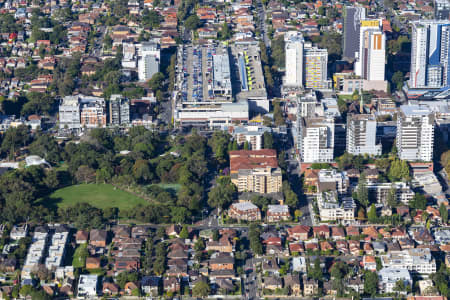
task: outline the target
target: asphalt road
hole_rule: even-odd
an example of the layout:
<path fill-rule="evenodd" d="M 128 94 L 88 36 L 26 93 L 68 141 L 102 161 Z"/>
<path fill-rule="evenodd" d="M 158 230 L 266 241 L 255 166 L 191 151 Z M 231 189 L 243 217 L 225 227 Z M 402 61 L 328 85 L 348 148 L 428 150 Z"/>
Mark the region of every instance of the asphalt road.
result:
<path fill-rule="evenodd" d="M 259 20 L 258 24 L 257 24 L 263 37 L 263 38 L 266 48 L 270 48 L 270 40 L 267 35 L 267 26 L 265 22 L 266 16 L 265 8 L 261 0 L 258 0 L 257 3 L 257 11 Z"/>

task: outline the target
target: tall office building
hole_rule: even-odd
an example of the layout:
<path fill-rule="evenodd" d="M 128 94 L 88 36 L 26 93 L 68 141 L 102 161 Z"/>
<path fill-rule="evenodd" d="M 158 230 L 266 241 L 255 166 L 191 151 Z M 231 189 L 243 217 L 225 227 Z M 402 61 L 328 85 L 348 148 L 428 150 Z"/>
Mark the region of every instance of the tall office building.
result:
<path fill-rule="evenodd" d="M 304 80 L 305 88 L 316 89 L 324 89 L 328 88 L 329 81 L 327 79 L 327 71 L 328 53 L 327 49 L 318 49 L 320 48 L 305 45 L 304 52 Z"/>
<path fill-rule="evenodd" d="M 356 57 L 355 70 L 355 74 L 366 80 L 373 81 L 385 81 L 385 43 L 386 37 L 382 30 L 382 24 L 381 20 L 362 20 L 360 25 L 359 42 L 359 49 Z"/>
<path fill-rule="evenodd" d="M 435 19 L 440 20 L 449 20 L 450 18 L 450 0 L 435 0 L 434 6 L 435 12 Z"/>
<path fill-rule="evenodd" d="M 397 137 L 396 135 L 398 155 L 400 159 L 412 161 L 432 161 L 433 155 L 434 133 L 434 116 L 428 107 L 413 105 L 401 105 L 397 120 Z"/>
<path fill-rule="evenodd" d="M 310 163 L 321 162 L 332 162 L 334 153 L 334 118 L 317 117 L 315 118 L 301 118 L 298 122 L 298 138 L 301 158 L 302 162 Z"/>
<path fill-rule="evenodd" d="M 449 54 L 450 44 L 450 20 L 443 21 L 431 20 L 423 20 L 412 23 L 412 40 L 411 63 L 409 88 L 427 90 L 427 89 L 448 90 L 450 87 L 450 58 Z M 409 90 L 407 94 L 412 94 Z"/>
<path fill-rule="evenodd" d="M 109 103 L 109 123 L 113 125 L 126 125 L 130 123 L 130 104 L 128 99 L 123 97 L 120 95 L 111 95 Z"/>
<path fill-rule="evenodd" d="M 362 155 L 366 154 L 375 156 L 377 155 L 381 155 L 382 149 L 381 144 L 376 144 L 376 137 L 377 123 L 376 119 L 374 115 L 366 114 L 353 114 L 347 116 L 347 126 L 346 151 L 351 154 L 356 155 L 362 154 Z"/>
<path fill-rule="evenodd" d="M 160 48 L 158 42 L 154 40 L 147 42 L 143 42 L 140 46 L 139 52 L 138 69 L 138 73 L 139 81 L 144 82 L 151 79 L 155 73 L 159 72 L 160 56 Z"/>
<path fill-rule="evenodd" d="M 356 7 L 352 6 L 350 7 L 346 7 L 344 11 L 344 33 L 343 54 L 343 58 L 351 61 L 355 59 L 355 55 L 359 50 L 359 36 L 360 30 L 361 20 L 365 19 L 365 7 Z"/>
<path fill-rule="evenodd" d="M 303 88 L 303 72 L 304 40 L 303 35 L 299 32 L 290 31 L 286 33 L 284 38 L 285 42 L 285 54 L 286 70 L 284 80 L 284 86 L 294 88 Z"/>

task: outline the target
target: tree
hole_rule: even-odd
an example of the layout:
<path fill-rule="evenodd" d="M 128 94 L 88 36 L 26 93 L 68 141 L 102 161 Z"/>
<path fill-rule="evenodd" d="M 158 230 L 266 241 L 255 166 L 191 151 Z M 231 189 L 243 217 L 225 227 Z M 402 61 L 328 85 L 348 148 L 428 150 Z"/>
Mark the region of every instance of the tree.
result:
<path fill-rule="evenodd" d="M 85 184 L 94 182 L 96 177 L 95 170 L 86 165 L 81 165 L 76 172 L 75 175 L 76 180 L 80 183 L 84 182 Z"/>
<path fill-rule="evenodd" d="M 245 150 L 249 150 L 250 149 L 249 142 L 246 140 L 244 143 L 243 149 Z"/>
<path fill-rule="evenodd" d="M 188 226 L 183 226 L 182 230 L 181 230 L 179 235 L 181 239 L 187 239 L 189 237 L 189 233 L 187 227 Z"/>
<path fill-rule="evenodd" d="M 256 224 L 251 224 L 249 228 L 249 235 L 248 235 L 250 243 L 250 247 L 253 252 L 258 255 L 264 254 L 263 253 L 263 249 L 260 237 L 261 232 L 260 231 L 260 227 Z"/>
<path fill-rule="evenodd" d="M 222 26 L 222 28 L 220 32 L 220 38 L 223 40 L 227 40 L 231 38 L 232 34 L 232 33 L 227 23 L 228 22 L 224 22 Z"/>
<path fill-rule="evenodd" d="M 263 134 L 264 148 L 265 149 L 273 149 L 274 145 L 274 141 L 272 133 L 268 132 L 266 132 Z"/>
<path fill-rule="evenodd" d="M 192 290 L 193 295 L 197 297 L 205 298 L 209 295 L 211 291 L 210 287 L 208 283 L 204 281 L 199 281 L 194 287 Z"/>
<path fill-rule="evenodd" d="M 323 274 L 322 269 L 320 266 L 320 259 L 317 257 L 314 261 L 314 265 L 312 269 L 310 269 L 309 276 L 314 279 L 320 281 L 324 280 L 323 279 Z"/>
<path fill-rule="evenodd" d="M 439 210 L 442 220 L 442 221 L 445 225 L 448 221 L 448 210 L 446 206 L 445 207 L 444 203 L 441 203 L 440 208 L 439 206 Z"/>
<path fill-rule="evenodd" d="M 420 193 L 415 193 L 413 200 L 409 202 L 410 207 L 413 208 L 423 210 L 425 210 L 427 205 L 427 201 L 426 196 Z"/>
<path fill-rule="evenodd" d="M 203 251 L 205 248 L 205 244 L 202 238 L 198 238 L 195 244 L 194 245 L 194 250 L 198 252 L 199 251 Z"/>
<path fill-rule="evenodd" d="M 282 184 L 282 189 L 283 193 L 286 203 L 289 207 L 293 208 L 297 207 L 298 202 L 298 198 L 297 195 L 292 189 L 288 181 L 286 179 Z"/>
<path fill-rule="evenodd" d="M 149 81 L 148 83 L 150 88 L 154 91 L 156 91 L 162 89 L 165 78 L 164 74 L 160 72 L 156 73 L 155 73 Z"/>
<path fill-rule="evenodd" d="M 113 42 L 112 38 L 108 35 L 106 35 L 104 39 L 104 46 L 106 49 L 110 49 L 112 46 Z"/>
<path fill-rule="evenodd" d="M 285 125 L 285 121 L 281 107 L 279 101 L 273 101 L 273 113 L 274 121 L 276 126 L 280 126 Z"/>
<path fill-rule="evenodd" d="M 405 291 L 406 291 L 406 285 L 404 281 L 400 279 L 398 280 L 397 280 L 393 289 L 395 292 L 399 293 Z"/>
<path fill-rule="evenodd" d="M 334 278 L 339 280 L 344 278 L 346 275 L 348 271 L 348 266 L 343 262 L 338 262 L 334 264 L 333 265 L 330 271 L 330 275 Z"/>
<path fill-rule="evenodd" d="M 408 181 L 410 178 L 410 172 L 409 167 L 406 161 L 398 160 L 400 159 L 394 159 L 396 160 L 392 161 L 388 171 L 388 177 L 391 182 L 397 181 L 404 180 Z"/>
<path fill-rule="evenodd" d="M 265 65 L 264 68 L 264 72 L 266 83 L 268 88 L 271 89 L 273 88 L 275 83 L 274 82 L 271 70 L 269 66 L 267 65 Z"/>
<path fill-rule="evenodd" d="M 188 17 L 185 22 L 185 28 L 189 30 L 193 30 L 197 29 L 200 25 L 200 21 L 199 17 L 195 14 Z"/>
<path fill-rule="evenodd" d="M 366 176 L 364 172 L 360 174 L 360 176 L 357 189 L 357 195 L 359 203 L 363 206 L 366 207 L 369 205 L 369 197 L 367 185 Z"/>
<path fill-rule="evenodd" d="M 153 175 L 151 171 L 147 160 L 137 160 L 134 165 L 133 168 L 133 175 L 136 180 L 140 183 L 145 183 L 152 179 Z"/>
<path fill-rule="evenodd" d="M 391 185 L 391 187 L 388 193 L 387 197 L 387 201 L 388 205 L 392 208 L 395 208 L 398 204 L 396 192 L 396 189 L 394 185 Z"/>
<path fill-rule="evenodd" d="M 396 71 L 393 75 L 391 80 L 395 85 L 397 91 L 400 91 L 402 89 L 403 85 L 404 77 L 403 72 L 399 71 Z"/>
<path fill-rule="evenodd" d="M 185 223 L 187 219 L 191 216 L 191 213 L 186 207 L 174 206 L 172 207 L 171 208 L 171 212 L 172 222 L 179 224 Z"/>
<path fill-rule="evenodd" d="M 369 222 L 374 223 L 378 222 L 377 221 L 377 216 L 375 204 L 372 204 L 368 212 L 368 218 Z"/>
<path fill-rule="evenodd" d="M 218 208 L 222 209 L 232 203 L 234 196 L 236 192 L 236 186 L 231 182 L 231 178 L 228 176 L 224 176 L 217 179 L 217 185 L 211 189 L 211 190 L 208 194 L 208 203 L 211 207 Z"/>
<path fill-rule="evenodd" d="M 377 292 L 378 280 L 377 274 L 375 272 L 367 271 L 364 274 L 364 292 L 369 295 L 373 297 L 376 293 Z"/>

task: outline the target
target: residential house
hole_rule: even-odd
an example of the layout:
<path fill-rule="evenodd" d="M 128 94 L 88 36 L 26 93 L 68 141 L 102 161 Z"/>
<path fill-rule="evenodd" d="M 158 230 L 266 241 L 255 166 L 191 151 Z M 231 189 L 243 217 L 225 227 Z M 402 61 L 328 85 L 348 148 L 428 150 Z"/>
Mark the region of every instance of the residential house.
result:
<path fill-rule="evenodd" d="M 336 242 L 336 248 L 340 253 L 347 254 L 349 253 L 349 249 L 347 241 L 343 240 L 339 240 L 337 241 Z"/>
<path fill-rule="evenodd" d="M 283 287 L 281 278 L 277 276 L 271 276 L 269 277 L 265 277 L 264 276 L 262 285 L 263 289 L 274 291 L 277 289 L 281 289 Z"/>
<path fill-rule="evenodd" d="M 181 285 L 180 279 L 176 277 L 164 277 L 163 282 L 163 288 L 165 292 L 171 292 L 176 293 L 180 291 Z"/>
<path fill-rule="evenodd" d="M 302 292 L 300 279 L 298 275 L 294 275 L 290 274 L 284 277 L 284 286 L 290 289 L 290 295 L 297 296 L 301 296 L 301 294 Z"/>
<path fill-rule="evenodd" d="M 127 282 L 124 287 L 124 290 L 127 295 L 132 295 L 134 290 L 138 290 L 139 288 L 138 284 L 134 282 Z"/>
<path fill-rule="evenodd" d="M 20 226 L 18 225 L 14 225 L 10 233 L 10 238 L 13 240 L 19 240 L 26 237 L 28 233 L 28 226 L 29 225 L 25 224 Z"/>
<path fill-rule="evenodd" d="M 345 239 L 346 235 L 343 227 L 331 227 L 332 231 L 331 236 L 333 240 L 338 240 Z"/>
<path fill-rule="evenodd" d="M 137 271 L 140 267 L 140 259 L 138 258 L 121 257 L 117 257 L 115 260 L 114 269 L 117 273 L 124 271 Z"/>
<path fill-rule="evenodd" d="M 287 229 L 289 239 L 298 240 L 307 240 L 309 237 L 310 227 L 305 225 L 298 225 Z"/>
<path fill-rule="evenodd" d="M 173 224 L 166 228 L 166 235 L 170 237 L 172 236 L 179 237 L 179 233 L 181 232 L 181 226 Z"/>
<path fill-rule="evenodd" d="M 317 294 L 318 294 L 319 285 L 317 280 L 309 279 L 308 280 L 305 276 L 303 279 L 303 295 L 306 296 L 313 296 Z"/>
<path fill-rule="evenodd" d="M 295 253 L 303 253 L 305 251 L 305 247 L 304 247 L 303 243 L 290 243 L 289 246 L 289 250 L 291 255 L 293 255 Z"/>
<path fill-rule="evenodd" d="M 290 217 L 289 209 L 287 205 L 268 205 L 268 208 L 266 214 L 266 218 L 268 222 L 274 222 L 287 221 L 291 218 Z"/>
<path fill-rule="evenodd" d="M 83 244 L 88 242 L 89 238 L 89 232 L 87 231 L 82 230 L 78 230 L 75 236 L 76 245 L 77 244 Z"/>
<path fill-rule="evenodd" d="M 296 272 L 300 272 L 305 273 L 307 272 L 307 265 L 305 257 L 301 256 L 296 256 L 292 258 L 292 270 Z"/>
<path fill-rule="evenodd" d="M 318 226 L 314 226 L 313 229 L 313 233 L 314 237 L 319 238 L 324 238 L 326 239 L 330 237 L 330 231 L 328 226 L 326 225 L 322 225 Z"/>
<path fill-rule="evenodd" d="M 96 247 L 106 247 L 108 234 L 106 230 L 92 229 L 90 232 L 90 239 L 89 244 Z"/>
<path fill-rule="evenodd" d="M 351 226 L 349 226 L 345 228 L 346 232 L 346 235 L 351 237 L 352 236 L 359 236 L 360 234 L 360 232 L 359 227 Z"/>
<path fill-rule="evenodd" d="M 363 266 L 365 270 L 376 271 L 377 265 L 376 266 L 376 261 L 374 256 L 365 255 L 363 258 Z"/>
<path fill-rule="evenodd" d="M 219 253 L 214 253 L 211 257 L 209 261 L 209 266 L 212 271 L 223 270 L 233 270 L 234 268 L 234 258 L 230 253 L 226 253 L 218 252 Z"/>
<path fill-rule="evenodd" d="M 348 241 L 349 249 L 350 253 L 355 256 L 359 256 L 360 252 L 360 241 L 350 240 Z"/>
<path fill-rule="evenodd" d="M 104 282 L 102 287 L 102 291 L 103 295 L 108 296 L 113 296 L 118 294 L 119 292 L 119 286 L 116 284 L 112 282 Z"/>
<path fill-rule="evenodd" d="M 159 294 L 159 289 L 161 281 L 161 278 L 157 276 L 144 276 L 141 281 L 141 284 L 140 284 L 142 292 L 145 294 L 156 296 Z"/>
<path fill-rule="evenodd" d="M 101 266 L 101 259 L 97 257 L 89 257 L 87 258 L 86 259 L 86 269 L 99 269 Z"/>
<path fill-rule="evenodd" d="M 266 258 L 268 259 L 264 259 L 262 263 L 262 270 L 263 272 L 267 272 L 270 274 L 279 274 L 279 267 L 276 259 L 274 258 Z"/>
<path fill-rule="evenodd" d="M 242 220 L 249 221 L 256 221 L 261 220 L 261 214 L 260 210 L 257 206 L 250 202 L 244 202 L 240 203 L 236 203 L 232 204 L 228 212 L 229 217 L 240 221 Z"/>
<path fill-rule="evenodd" d="M 414 240 L 419 244 L 432 244 L 434 243 L 434 239 L 430 232 L 425 228 L 422 228 L 414 233 Z"/>
<path fill-rule="evenodd" d="M 359 277 L 355 278 L 348 279 L 347 288 L 352 289 L 356 292 L 360 294 L 362 294 L 364 291 L 364 281 Z"/>
<path fill-rule="evenodd" d="M 218 240 L 220 241 L 207 241 L 206 244 L 206 250 L 209 251 L 213 251 L 226 252 L 230 253 L 233 252 L 233 245 L 230 241 L 228 237 L 229 236 L 223 236 Z"/>

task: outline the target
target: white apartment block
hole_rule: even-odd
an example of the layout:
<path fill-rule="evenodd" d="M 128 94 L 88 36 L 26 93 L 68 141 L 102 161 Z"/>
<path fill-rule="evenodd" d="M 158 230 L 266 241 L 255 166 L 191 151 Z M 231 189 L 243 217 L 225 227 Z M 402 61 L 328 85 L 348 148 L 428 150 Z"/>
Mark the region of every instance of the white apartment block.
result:
<path fill-rule="evenodd" d="M 153 75 L 159 72 L 160 58 L 160 47 L 157 41 L 153 40 L 151 41 L 142 43 L 139 48 L 138 73 L 139 81 L 144 82 L 151 79 Z"/>
<path fill-rule="evenodd" d="M 300 149 L 301 161 L 307 163 L 323 162 L 328 163 L 333 161 L 334 151 L 334 136 L 335 128 L 334 119 L 330 118 L 318 117 L 316 118 L 301 118 L 298 122 L 298 145 Z"/>
<path fill-rule="evenodd" d="M 265 132 L 271 133 L 271 129 L 270 127 L 254 125 L 250 125 L 246 126 L 233 126 L 232 136 L 236 139 L 238 145 L 243 145 L 247 141 L 250 146 L 251 150 L 259 150 L 263 149 L 264 142 L 263 137 Z"/>
<path fill-rule="evenodd" d="M 304 52 L 304 39 L 302 34 L 298 32 L 291 31 L 286 33 L 284 37 L 285 43 L 285 54 L 286 70 L 284 80 L 284 86 L 295 88 L 303 88 L 303 78 Z"/>
<path fill-rule="evenodd" d="M 48 270 L 56 269 L 61 266 L 66 252 L 66 246 L 68 238 L 68 232 L 57 232 L 52 235 L 51 244 L 48 251 L 48 256 L 45 261 L 45 264 Z"/>
<path fill-rule="evenodd" d="M 321 221 L 336 221 L 353 222 L 355 219 L 355 215 L 356 205 L 354 201 L 351 197 L 346 197 L 339 199 L 337 192 L 333 191 L 327 192 L 319 193 L 317 197 L 318 208 Z"/>
<path fill-rule="evenodd" d="M 137 65 L 136 47 L 135 44 L 131 43 L 123 43 L 122 46 L 123 52 L 123 56 L 122 61 L 121 63 L 123 68 L 126 68 L 135 69 Z"/>
<path fill-rule="evenodd" d="M 412 23 L 412 39 L 410 79 L 409 84 L 409 88 L 441 88 L 450 86 L 450 76 L 449 72 L 450 56 L 449 50 L 450 46 L 450 20 L 421 20 Z"/>
<path fill-rule="evenodd" d="M 336 190 L 339 195 L 345 195 L 348 193 L 349 183 L 349 179 L 346 172 L 337 171 L 336 169 L 323 169 L 319 171 L 318 175 L 319 187 L 319 191 L 321 186 L 325 186 L 325 189 L 330 190 Z"/>
<path fill-rule="evenodd" d="M 59 128 L 75 129 L 103 127 L 106 125 L 106 107 L 104 98 L 80 95 L 76 95 L 72 96 L 65 96 L 59 106 Z"/>
<path fill-rule="evenodd" d="M 394 289 L 397 283 L 400 279 L 404 284 L 406 286 L 412 286 L 413 281 L 411 276 L 408 270 L 404 269 L 400 269 L 388 267 L 380 270 L 378 273 L 379 283 L 378 281 L 379 288 L 382 293 L 392 293 L 396 292 Z M 401 292 L 402 294 L 406 294 L 406 290 Z"/>
<path fill-rule="evenodd" d="M 310 89 L 325 89 L 329 88 L 329 81 L 327 80 L 328 72 L 327 74 L 328 53 L 327 49 L 320 49 L 316 47 L 312 47 L 311 45 L 305 45 L 304 50 L 304 82 L 305 88 Z"/>
<path fill-rule="evenodd" d="M 373 81 L 385 81 L 385 45 L 386 37 L 382 30 L 381 20 L 361 20 L 359 42 L 359 51 L 357 55 L 355 66 L 355 74 L 366 80 Z"/>
<path fill-rule="evenodd" d="M 376 119 L 374 115 L 364 114 L 354 114 L 347 116 L 347 128 L 346 151 L 351 154 L 356 155 L 362 155 L 366 154 L 374 156 L 381 155 L 382 147 L 380 143 L 377 144 L 376 138 L 377 124 Z"/>
<path fill-rule="evenodd" d="M 399 158 L 403 160 L 414 161 L 432 161 L 433 157 L 434 131 L 434 116 L 429 109 L 430 108 L 414 105 L 402 105 L 397 118 L 397 149 Z"/>
<path fill-rule="evenodd" d="M 46 232 L 34 232 L 32 240 L 32 244 L 30 246 L 23 266 L 21 275 L 23 279 L 31 279 L 31 274 L 42 262 L 44 255 L 47 243 L 48 233 Z"/>
<path fill-rule="evenodd" d="M 397 202 L 407 205 L 413 200 L 415 194 L 411 188 L 407 183 L 401 182 L 396 182 L 394 183 L 368 183 L 367 186 L 370 195 L 374 195 L 375 200 L 376 199 L 377 203 L 381 203 L 386 204 L 387 202 L 388 196 L 392 189 L 394 189 Z"/>
<path fill-rule="evenodd" d="M 96 298 L 98 289 L 98 276 L 96 275 L 80 275 L 78 286 L 77 298 L 80 299 L 85 299 Z"/>
<path fill-rule="evenodd" d="M 387 267 L 397 269 L 403 269 L 407 270 L 411 272 L 422 274 L 431 274 L 436 272 L 436 264 L 435 260 L 432 256 L 429 248 L 413 248 L 394 253 L 391 252 L 386 255 L 381 256 L 381 260 L 383 267 Z"/>

